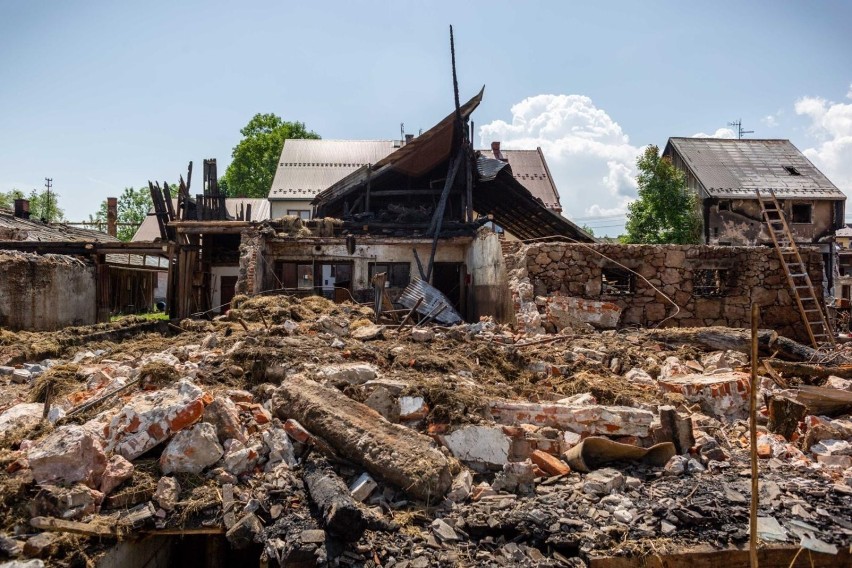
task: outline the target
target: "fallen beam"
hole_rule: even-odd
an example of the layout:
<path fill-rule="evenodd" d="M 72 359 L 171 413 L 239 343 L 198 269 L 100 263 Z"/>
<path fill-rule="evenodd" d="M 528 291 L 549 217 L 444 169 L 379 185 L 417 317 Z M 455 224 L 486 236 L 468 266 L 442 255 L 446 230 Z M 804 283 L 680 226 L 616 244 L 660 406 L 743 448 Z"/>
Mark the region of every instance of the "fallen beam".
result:
<path fill-rule="evenodd" d="M 328 465 L 323 459 L 311 459 L 305 465 L 304 480 L 310 496 L 321 513 L 323 524 L 330 533 L 346 541 L 358 541 L 366 528 L 366 523 L 361 510 L 351 496 L 347 486 Z"/>
<path fill-rule="evenodd" d="M 76 534 L 87 536 L 104 537 L 118 537 L 115 528 L 111 525 L 96 523 L 88 523 L 71 521 L 50 517 L 35 517 L 30 520 L 31 526 L 42 531 L 61 532 Z"/>
<path fill-rule="evenodd" d="M 294 418 L 314 434 L 324 439 L 343 457 L 362 466 L 373 475 L 397 486 L 414 498 L 435 502 L 443 497 L 451 486 L 453 463 L 434 446 L 431 439 L 410 429 L 388 422 L 375 411 L 365 405 L 352 400 L 337 390 L 325 387 L 300 375 L 289 378 L 277 389 L 273 398 L 273 408 L 280 419 Z"/>
<path fill-rule="evenodd" d="M 647 331 L 647 336 L 654 340 L 669 344 L 688 344 L 699 345 L 709 350 L 730 350 L 746 353 L 750 352 L 750 335 L 747 330 L 722 327 L 702 328 L 661 328 Z M 819 361 L 823 354 L 814 349 L 782 336 L 771 330 L 758 330 L 758 344 L 761 351 L 766 354 L 777 354 L 787 359 L 795 361 Z"/>

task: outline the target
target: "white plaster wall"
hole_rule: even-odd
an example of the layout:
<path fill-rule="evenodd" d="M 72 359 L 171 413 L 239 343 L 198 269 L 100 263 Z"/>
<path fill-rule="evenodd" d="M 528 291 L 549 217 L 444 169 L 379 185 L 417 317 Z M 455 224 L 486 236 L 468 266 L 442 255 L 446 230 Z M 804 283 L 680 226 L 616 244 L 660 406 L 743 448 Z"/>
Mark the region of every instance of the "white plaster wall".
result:
<path fill-rule="evenodd" d="M 303 200 L 270 200 L 270 214 L 272 219 L 278 219 L 286 215 L 288 210 L 305 210 L 312 211 L 311 199 L 307 199 Z"/>

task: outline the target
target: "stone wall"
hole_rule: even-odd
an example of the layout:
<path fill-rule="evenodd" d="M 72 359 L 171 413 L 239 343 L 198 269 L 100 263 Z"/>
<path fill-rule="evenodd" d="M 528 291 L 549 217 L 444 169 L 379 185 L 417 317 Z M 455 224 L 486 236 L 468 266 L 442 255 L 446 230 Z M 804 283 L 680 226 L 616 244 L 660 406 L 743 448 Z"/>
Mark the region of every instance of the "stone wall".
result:
<path fill-rule="evenodd" d="M 784 272 L 774 250 L 767 247 L 742 247 L 602 244 L 584 245 L 549 242 L 526 245 L 512 243 L 507 248 L 507 265 L 510 269 L 510 283 L 518 321 L 532 331 L 538 326 L 548 328 L 546 318 L 541 318 L 546 308 L 548 296 L 570 296 L 613 303 L 623 310 L 620 325 L 655 326 L 697 327 L 715 325 L 734 327 L 749 327 L 750 303 L 755 302 L 761 305 L 761 326 L 801 341 L 807 340 L 795 302 L 791 297 Z M 822 256 L 817 249 L 800 249 L 818 293 L 822 290 L 823 274 Z M 616 291 L 606 285 L 605 275 L 620 277 L 626 272 L 619 264 L 636 272 L 626 290 Z M 536 305 L 536 314 L 531 312 L 530 304 Z M 664 295 L 669 297 L 677 307 L 666 301 Z"/>
<path fill-rule="evenodd" d="M 0 327 L 16 330 L 51 330 L 73 325 L 86 325 L 96 323 L 96 275 L 94 266 L 66 255 L 41 255 L 11 251 L 0 252 Z"/>

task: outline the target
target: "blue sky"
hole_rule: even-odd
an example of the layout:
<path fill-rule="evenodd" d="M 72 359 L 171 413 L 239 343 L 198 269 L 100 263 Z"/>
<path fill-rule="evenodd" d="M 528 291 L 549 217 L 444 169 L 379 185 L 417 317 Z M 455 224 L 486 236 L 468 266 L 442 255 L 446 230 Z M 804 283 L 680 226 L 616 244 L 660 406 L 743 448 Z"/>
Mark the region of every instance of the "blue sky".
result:
<path fill-rule="evenodd" d="M 402 121 L 411 134 L 429 127 L 452 110 L 448 25 L 454 24 L 462 98 L 486 85 L 485 100 L 473 117 L 483 145 L 497 138 L 510 148 L 543 146 L 556 179 L 567 216 L 617 234 L 625 206 L 636 193 L 632 182 L 634 154 L 651 142 L 662 146 L 669 136 L 726 135 L 727 122 L 740 118 L 755 137 L 790 138 L 844 191 L 852 190 L 852 47 L 851 2 L 500 2 L 245 2 L 41 2 L 0 0 L 0 190 L 41 188 L 49 175 L 70 220 L 83 220 L 108 196 L 153 180 L 175 180 L 189 162 L 215 156 L 223 173 L 242 126 L 257 112 L 273 112 L 289 120 L 302 121 L 325 138 L 396 138 Z"/>

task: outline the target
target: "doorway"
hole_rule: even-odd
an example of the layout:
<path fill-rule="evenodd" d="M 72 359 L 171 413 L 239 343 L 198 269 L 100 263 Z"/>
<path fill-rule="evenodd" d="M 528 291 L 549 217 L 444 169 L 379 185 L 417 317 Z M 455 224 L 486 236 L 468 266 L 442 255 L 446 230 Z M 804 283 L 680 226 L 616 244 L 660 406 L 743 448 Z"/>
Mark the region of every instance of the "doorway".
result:
<path fill-rule="evenodd" d="M 456 310 L 461 314 L 465 314 L 463 302 L 464 297 L 464 280 L 466 271 L 463 263 L 435 263 L 433 268 L 432 285 L 444 294 Z"/>
<path fill-rule="evenodd" d="M 235 294 L 236 285 L 238 278 L 237 276 L 220 276 L 220 302 L 222 305 L 219 312 L 224 313 L 230 309 L 230 304 Z"/>

